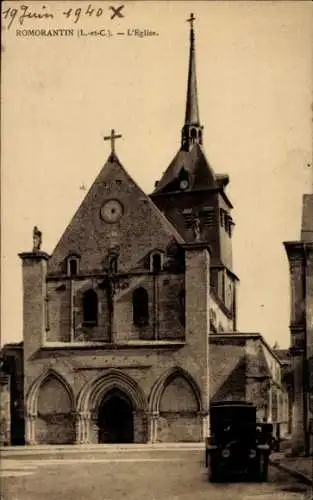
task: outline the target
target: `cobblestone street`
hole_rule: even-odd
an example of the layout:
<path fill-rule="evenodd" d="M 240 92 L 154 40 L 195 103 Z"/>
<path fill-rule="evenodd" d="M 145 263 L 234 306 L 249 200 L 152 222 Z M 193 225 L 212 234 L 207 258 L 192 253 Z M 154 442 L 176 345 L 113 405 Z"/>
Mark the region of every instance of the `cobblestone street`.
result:
<path fill-rule="evenodd" d="M 234 484 L 210 484 L 207 480 L 207 473 L 203 463 L 203 455 L 199 450 L 166 450 L 151 451 L 131 451 L 102 453 L 92 456 L 87 453 L 71 455 L 63 454 L 55 455 L 51 458 L 32 455 L 2 459 L 1 476 L 2 493 L 1 500 L 66 500 L 70 499 L 111 500 L 121 500 L 126 498 L 130 500 L 224 500 L 237 498 L 241 500 L 265 500 L 271 498 L 278 500 L 298 500 L 310 497 L 305 494 L 307 487 L 274 467 L 269 470 L 269 483 L 257 484 L 238 483 Z"/>

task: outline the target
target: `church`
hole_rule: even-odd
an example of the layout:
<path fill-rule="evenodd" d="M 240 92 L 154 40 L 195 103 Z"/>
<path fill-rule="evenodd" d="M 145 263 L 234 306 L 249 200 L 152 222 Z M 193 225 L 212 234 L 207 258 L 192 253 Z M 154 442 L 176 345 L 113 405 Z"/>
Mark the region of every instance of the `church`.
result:
<path fill-rule="evenodd" d="M 282 381 L 282 363 L 260 334 L 237 332 L 237 278 L 232 261 L 232 240 L 235 223 L 232 214 L 233 206 L 226 191 L 229 175 L 215 173 L 204 152 L 204 131 L 200 119 L 197 89 L 194 16 L 190 15 L 190 40 L 185 117 L 181 132 L 181 146 L 151 194 L 145 194 L 130 176 L 116 152 L 119 135 L 111 130 L 111 154 L 51 254 L 47 254 L 42 247 L 40 229 L 34 229 L 32 250 L 20 253 L 23 279 L 23 342 L 3 347 L 0 387 L 3 396 L 1 406 L 1 444 L 68 444 L 190 442 L 203 441 L 209 432 L 209 407 L 211 401 L 230 399 L 254 401 L 258 406 L 258 417 L 288 427 L 288 395 Z"/>

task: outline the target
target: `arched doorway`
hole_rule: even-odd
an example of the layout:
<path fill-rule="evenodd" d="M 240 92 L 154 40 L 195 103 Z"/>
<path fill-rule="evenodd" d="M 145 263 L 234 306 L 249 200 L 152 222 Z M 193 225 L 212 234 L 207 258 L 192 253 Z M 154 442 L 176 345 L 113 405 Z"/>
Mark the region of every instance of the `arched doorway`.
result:
<path fill-rule="evenodd" d="M 100 404 L 98 414 L 98 437 L 99 443 L 130 443 L 134 442 L 134 433 L 133 410 L 131 401 L 125 393 L 117 389 L 113 389 L 106 393 Z"/>

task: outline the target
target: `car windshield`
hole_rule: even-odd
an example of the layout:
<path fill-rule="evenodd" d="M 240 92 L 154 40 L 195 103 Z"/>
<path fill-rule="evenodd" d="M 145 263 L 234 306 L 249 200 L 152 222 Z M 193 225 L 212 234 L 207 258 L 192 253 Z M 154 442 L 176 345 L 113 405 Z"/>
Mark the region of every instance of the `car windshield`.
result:
<path fill-rule="evenodd" d="M 224 408 L 212 412 L 211 417 L 211 436 L 215 443 L 223 445 L 235 442 L 240 442 L 243 447 L 246 443 L 248 446 L 255 442 L 256 434 L 256 424 L 253 412 L 241 409 L 242 408 L 232 408 L 230 409 Z"/>

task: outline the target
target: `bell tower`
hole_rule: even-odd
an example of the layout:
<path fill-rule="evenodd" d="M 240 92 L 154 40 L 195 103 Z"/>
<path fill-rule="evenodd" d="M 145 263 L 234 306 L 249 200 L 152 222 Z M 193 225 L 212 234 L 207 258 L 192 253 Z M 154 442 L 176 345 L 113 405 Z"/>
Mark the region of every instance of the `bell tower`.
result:
<path fill-rule="evenodd" d="M 203 146 L 203 127 L 200 121 L 196 67 L 196 48 L 194 23 L 196 18 L 192 13 L 187 21 L 190 25 L 189 38 L 189 53 L 187 87 L 186 104 L 184 122 L 181 132 L 181 144 L 179 150 L 160 180 L 156 183 L 151 198 L 181 235 L 187 243 L 195 242 L 207 245 L 210 249 L 211 289 L 234 318 L 235 316 L 235 286 L 237 279 L 233 271 L 232 254 L 232 238 L 234 223 L 231 213 L 233 207 L 225 191 L 230 179 L 227 174 L 216 174 L 206 157 Z"/>

